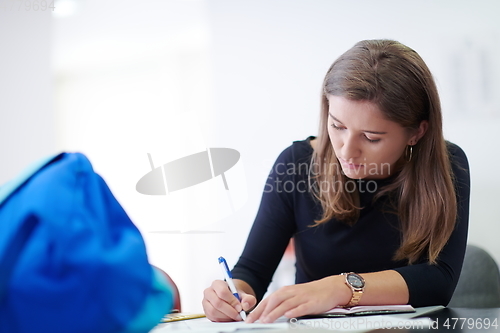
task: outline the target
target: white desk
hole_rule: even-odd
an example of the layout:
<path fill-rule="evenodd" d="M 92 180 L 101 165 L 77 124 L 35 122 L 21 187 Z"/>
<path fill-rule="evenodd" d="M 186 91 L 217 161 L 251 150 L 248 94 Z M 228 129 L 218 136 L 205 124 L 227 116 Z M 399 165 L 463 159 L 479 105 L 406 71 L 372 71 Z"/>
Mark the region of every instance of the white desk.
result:
<path fill-rule="evenodd" d="M 441 306 L 435 307 L 417 308 L 415 313 L 409 313 L 389 315 L 357 316 L 338 318 L 326 318 L 288 321 L 286 318 L 282 318 L 275 323 L 269 324 L 247 324 L 243 322 L 215 323 L 205 318 L 194 319 L 160 324 L 149 333 L 193 332 L 206 333 L 233 332 L 244 332 L 255 331 L 261 333 L 284 333 L 299 330 L 303 332 L 312 330 L 315 332 L 330 332 L 334 330 L 349 332 L 367 332 L 375 329 L 399 327 L 406 325 L 417 328 L 428 328 L 431 321 L 426 318 L 412 318 L 443 309 Z"/>

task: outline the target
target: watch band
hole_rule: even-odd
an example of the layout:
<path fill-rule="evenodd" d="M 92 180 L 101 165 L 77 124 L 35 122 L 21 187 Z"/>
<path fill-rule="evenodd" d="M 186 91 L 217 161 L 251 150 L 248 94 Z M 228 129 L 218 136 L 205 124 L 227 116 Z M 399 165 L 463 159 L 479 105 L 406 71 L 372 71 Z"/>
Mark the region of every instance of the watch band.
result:
<path fill-rule="evenodd" d="M 356 306 L 359 302 L 362 296 L 364 290 L 365 282 L 363 278 L 359 275 L 355 273 L 351 272 L 349 273 L 343 273 L 340 275 L 344 275 L 346 284 L 352 291 L 352 296 L 350 301 L 343 307 L 351 307 Z M 358 286 L 353 285 L 349 279 L 350 274 L 351 275 L 355 275 L 354 276 L 359 282 Z"/>

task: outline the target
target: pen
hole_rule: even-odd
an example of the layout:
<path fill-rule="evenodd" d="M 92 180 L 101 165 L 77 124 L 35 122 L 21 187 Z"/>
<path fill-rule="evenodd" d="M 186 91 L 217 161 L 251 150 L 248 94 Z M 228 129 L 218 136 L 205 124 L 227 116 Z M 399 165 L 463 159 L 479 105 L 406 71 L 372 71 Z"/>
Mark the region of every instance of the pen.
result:
<path fill-rule="evenodd" d="M 219 264 L 223 272 L 224 280 L 225 280 L 234 296 L 241 302 L 241 298 L 239 295 L 232 279 L 232 276 L 226 261 L 223 257 L 218 257 Z M 246 315 L 245 311 L 241 310 L 240 315 L 244 321 L 246 319 Z"/>

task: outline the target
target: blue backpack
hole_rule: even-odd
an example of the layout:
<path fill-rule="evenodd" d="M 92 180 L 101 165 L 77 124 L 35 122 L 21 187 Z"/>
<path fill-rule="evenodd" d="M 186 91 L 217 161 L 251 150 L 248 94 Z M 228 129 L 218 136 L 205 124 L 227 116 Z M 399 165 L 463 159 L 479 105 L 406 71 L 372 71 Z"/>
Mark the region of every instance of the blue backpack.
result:
<path fill-rule="evenodd" d="M 110 191 L 103 179 L 94 172 L 89 161 L 84 155 L 76 153 L 64 153 L 36 163 L 15 179 L 0 187 L 0 333 L 31 332 L 63 333 L 74 332 L 96 333 L 105 332 L 147 332 L 159 322 L 163 315 L 171 310 L 173 302 L 172 289 L 163 276 L 149 264 L 144 243 L 140 233 Z"/>

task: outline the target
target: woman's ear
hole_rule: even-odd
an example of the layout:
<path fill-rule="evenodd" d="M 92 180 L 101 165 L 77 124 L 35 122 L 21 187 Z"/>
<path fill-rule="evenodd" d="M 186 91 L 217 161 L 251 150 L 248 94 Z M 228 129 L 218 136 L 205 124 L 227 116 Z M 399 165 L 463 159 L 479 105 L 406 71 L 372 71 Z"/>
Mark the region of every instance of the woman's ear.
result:
<path fill-rule="evenodd" d="M 407 144 L 412 146 L 414 145 L 423 137 L 426 132 L 428 128 L 428 121 L 426 120 L 422 120 L 418 128 L 415 132 L 414 135 L 411 136 Z"/>

